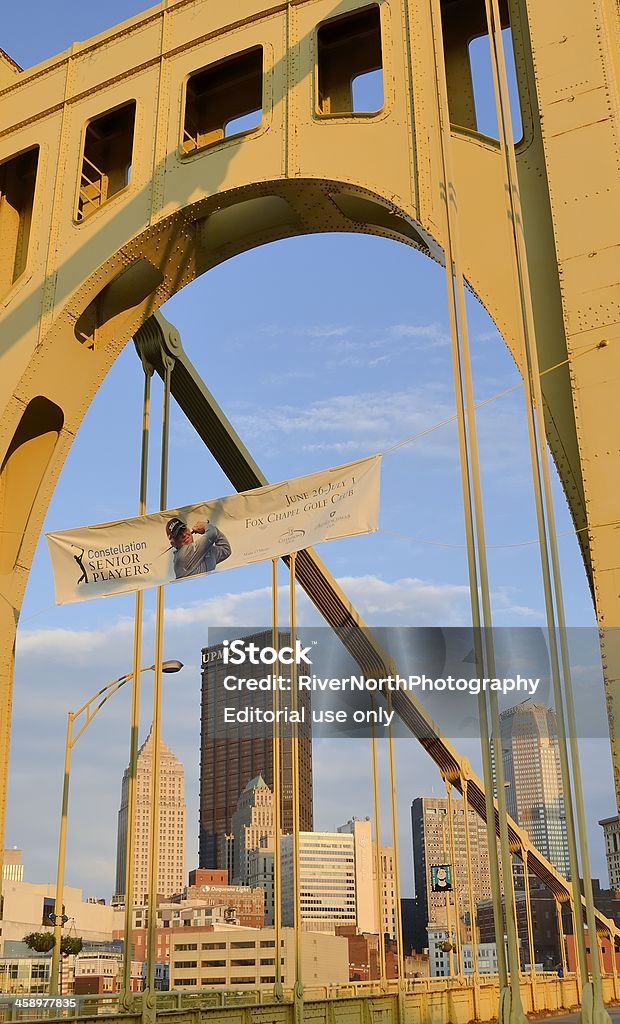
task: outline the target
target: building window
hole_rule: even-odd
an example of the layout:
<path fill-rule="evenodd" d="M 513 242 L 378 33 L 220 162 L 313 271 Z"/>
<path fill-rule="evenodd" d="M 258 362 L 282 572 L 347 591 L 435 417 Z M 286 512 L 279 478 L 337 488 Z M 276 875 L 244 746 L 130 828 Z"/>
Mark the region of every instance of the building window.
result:
<path fill-rule="evenodd" d="M 0 164 L 0 237 L 2 241 L 2 251 L 0 255 L 0 297 L 4 296 L 26 269 L 39 154 L 39 147 L 37 146 Z"/>
<path fill-rule="evenodd" d="M 85 220 L 129 184 L 132 159 L 136 109 L 135 100 L 93 119 L 86 125 L 76 218 L 79 222 Z"/>
<path fill-rule="evenodd" d="M 321 114 L 338 114 L 375 113 L 383 107 L 383 72 L 380 14 L 378 6 L 373 5 L 329 21 L 319 27 L 317 33 L 318 69 L 318 109 Z"/>
<path fill-rule="evenodd" d="M 223 60 L 191 75 L 186 86 L 185 111 L 181 149 L 187 154 L 253 130 L 261 124 L 263 113 L 263 48 L 259 46 Z"/>

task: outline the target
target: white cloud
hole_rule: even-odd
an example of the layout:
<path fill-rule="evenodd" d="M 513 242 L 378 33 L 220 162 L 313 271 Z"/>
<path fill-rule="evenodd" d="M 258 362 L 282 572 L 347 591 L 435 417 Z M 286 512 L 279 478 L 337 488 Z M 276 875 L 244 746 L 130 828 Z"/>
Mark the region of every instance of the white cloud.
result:
<path fill-rule="evenodd" d="M 197 604 L 172 608 L 166 614 L 167 627 L 208 626 L 225 626 L 243 623 L 268 622 L 270 618 L 271 600 L 271 589 L 266 587 L 238 593 L 231 593 L 211 598 Z"/>
<path fill-rule="evenodd" d="M 445 394 L 429 393 L 429 389 L 402 391 L 373 391 L 355 395 L 336 395 L 331 398 L 319 399 L 305 406 L 284 404 L 254 411 L 240 411 L 235 419 L 238 429 L 246 435 L 293 440 L 296 445 L 300 442 L 311 446 L 320 442 L 323 447 L 349 445 L 357 441 L 360 447 L 371 451 L 396 442 L 403 437 L 426 428 L 439 420 L 451 415 L 453 409 Z"/>
<path fill-rule="evenodd" d="M 445 329 L 436 323 L 418 325 L 414 324 L 400 324 L 394 325 L 389 329 L 392 336 L 399 338 L 411 338 L 426 339 L 426 343 L 415 347 L 425 349 L 447 346 L 450 342 L 450 338 Z"/>
<path fill-rule="evenodd" d="M 235 416 L 235 425 L 241 435 L 254 438 L 272 454 L 281 454 L 292 446 L 306 453 L 323 451 L 352 457 L 385 451 L 403 439 L 420 434 L 424 435 L 402 448 L 400 452 L 456 464 L 459 456 L 452 392 L 449 386 L 426 387 L 399 391 L 370 391 L 360 394 L 343 394 L 315 400 L 306 405 L 285 403 L 267 408 L 240 407 Z M 500 400 L 483 407 L 478 414 L 478 441 L 483 475 L 493 473 L 494 483 L 500 478 L 512 487 L 523 485 L 528 473 L 527 440 L 521 410 L 512 402 Z"/>
<path fill-rule="evenodd" d="M 298 333 L 317 338 L 326 338 L 330 339 L 336 337 L 342 337 L 350 333 L 354 328 L 350 325 L 327 325 L 310 327 L 306 329 L 302 329 L 297 332 Z"/>
<path fill-rule="evenodd" d="M 402 361 L 409 356 L 439 348 L 445 348 L 451 343 L 446 328 L 435 322 L 417 324 L 401 323 L 374 328 L 371 336 L 367 328 L 352 324 L 323 324 L 300 326 L 267 325 L 262 332 L 275 339 L 285 337 L 290 341 L 294 339 L 309 339 L 324 350 L 323 368 L 340 367 L 372 368 L 379 363 L 368 358 L 368 353 L 381 349 L 387 351 L 381 358 L 381 363 L 392 362 L 397 357 Z"/>
<path fill-rule="evenodd" d="M 299 381 L 303 380 L 307 381 L 316 378 L 317 374 L 315 371 L 293 370 L 288 371 L 277 369 L 279 371 L 267 374 L 263 378 L 263 383 L 280 387 L 283 381 Z"/>
<path fill-rule="evenodd" d="M 358 369 L 362 369 L 366 368 L 371 369 L 391 361 L 396 353 L 393 352 L 386 354 L 371 357 L 363 352 L 353 353 L 326 360 L 325 367 L 328 369 L 347 367 Z"/>
<path fill-rule="evenodd" d="M 271 336 L 304 337 L 311 337 L 317 339 L 325 339 L 331 342 L 335 338 L 344 338 L 353 334 L 356 338 L 349 341 L 349 347 L 355 347 L 367 345 L 368 341 L 362 337 L 363 328 L 359 325 L 349 324 L 319 324 L 303 326 L 296 325 L 290 326 L 272 324 L 263 327 L 263 332 Z M 429 323 L 402 323 L 386 325 L 382 330 L 386 333 L 382 344 L 390 343 L 387 338 L 395 338 L 412 337 L 428 339 L 437 344 L 449 344 L 449 336 L 445 327 L 434 321 Z"/>
<path fill-rule="evenodd" d="M 441 584 L 410 576 L 388 581 L 373 574 L 340 577 L 337 582 L 365 620 L 376 625 L 460 625 L 469 623 L 469 589 L 463 584 Z M 119 618 L 95 630 L 57 629 L 19 630 L 17 640 L 18 667 L 40 661 L 47 666 L 65 666 L 67 672 L 117 661 L 124 657 L 125 671 L 129 671 L 127 657 L 133 637 L 133 620 Z M 251 590 L 226 593 L 189 604 L 170 607 L 165 612 L 166 643 L 172 650 L 177 636 L 183 643 L 190 639 L 194 656 L 200 627 L 261 626 L 271 622 L 271 591 L 268 586 Z M 540 611 L 514 602 L 506 587 L 493 593 L 493 601 L 498 612 L 518 618 L 538 616 Z M 299 590 L 298 609 L 300 625 L 319 625 L 322 621 L 320 614 L 305 594 Z M 288 585 L 280 585 L 279 602 L 282 617 L 287 613 Z M 155 618 L 151 611 L 144 616 L 146 637 L 151 638 Z M 190 660 L 186 654 L 184 662 L 187 669 Z"/>
<path fill-rule="evenodd" d="M 267 324 L 262 327 L 262 333 L 272 337 L 309 337 L 317 339 L 330 339 L 343 337 L 357 329 L 351 324 L 321 324 L 302 326 L 297 325 L 289 326 L 279 324 Z"/>
<path fill-rule="evenodd" d="M 94 657 L 106 651 L 107 645 L 107 628 L 90 630 L 58 629 L 18 630 L 16 648 L 18 656 L 39 655 L 44 653 L 47 658 L 54 662 L 65 659 L 70 659 L 71 663 L 76 665 L 91 664 Z M 130 641 L 133 634 L 133 621 L 126 619 L 117 619 L 113 628 L 115 643 Z"/>
<path fill-rule="evenodd" d="M 409 577 L 390 582 L 385 581 L 374 575 L 358 577 L 346 577 L 338 581 L 345 592 L 363 615 L 377 624 L 388 625 L 405 623 L 415 625 L 454 625 L 467 623 L 468 587 L 449 584 L 440 585 Z"/>

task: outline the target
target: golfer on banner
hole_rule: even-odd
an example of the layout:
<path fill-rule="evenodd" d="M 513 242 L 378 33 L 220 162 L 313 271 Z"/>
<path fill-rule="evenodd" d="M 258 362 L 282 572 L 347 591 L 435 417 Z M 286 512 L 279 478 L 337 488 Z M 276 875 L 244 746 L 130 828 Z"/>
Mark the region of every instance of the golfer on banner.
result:
<path fill-rule="evenodd" d="M 166 525 L 166 534 L 174 551 L 173 560 L 174 572 L 177 579 L 213 571 L 217 564 L 228 558 L 231 553 L 230 543 L 223 533 L 208 521 L 200 521 L 190 530 L 184 522 L 178 518 L 171 518 Z"/>

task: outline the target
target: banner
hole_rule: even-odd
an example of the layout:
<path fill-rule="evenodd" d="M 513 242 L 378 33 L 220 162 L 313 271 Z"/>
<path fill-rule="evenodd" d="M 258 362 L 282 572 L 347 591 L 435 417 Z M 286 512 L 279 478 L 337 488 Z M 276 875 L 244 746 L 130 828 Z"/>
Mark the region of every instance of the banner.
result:
<path fill-rule="evenodd" d="M 183 508 L 84 528 L 46 534 L 54 573 L 56 604 L 63 604 L 159 586 L 174 581 L 280 557 L 323 542 L 378 530 L 380 456 L 373 457 L 299 478 Z"/>
<path fill-rule="evenodd" d="M 433 893 L 444 892 L 452 892 L 452 875 L 450 863 L 443 865 L 431 865 L 431 889 Z"/>

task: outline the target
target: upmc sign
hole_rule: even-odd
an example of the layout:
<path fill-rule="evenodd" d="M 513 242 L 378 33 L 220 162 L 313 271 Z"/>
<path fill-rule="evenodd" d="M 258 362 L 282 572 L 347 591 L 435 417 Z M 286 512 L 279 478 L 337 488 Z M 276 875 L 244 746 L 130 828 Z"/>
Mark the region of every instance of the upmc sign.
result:
<path fill-rule="evenodd" d="M 221 649 L 206 649 L 202 651 L 202 667 L 206 667 L 207 665 L 219 660 L 223 660 L 223 650 Z"/>

